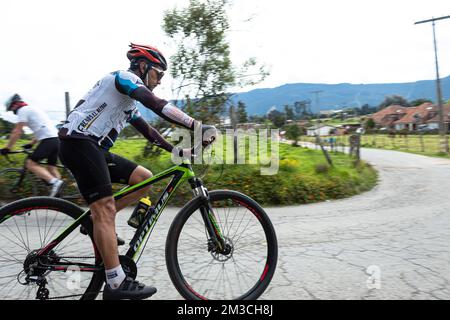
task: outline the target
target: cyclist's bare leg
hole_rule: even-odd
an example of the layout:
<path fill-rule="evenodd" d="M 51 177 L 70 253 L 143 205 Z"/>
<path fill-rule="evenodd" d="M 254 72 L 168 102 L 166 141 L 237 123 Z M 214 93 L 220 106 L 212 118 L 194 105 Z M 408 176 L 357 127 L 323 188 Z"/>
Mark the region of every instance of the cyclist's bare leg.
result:
<path fill-rule="evenodd" d="M 124 197 L 116 202 L 116 208 L 117 212 L 118 212 L 130 204 L 136 202 L 141 198 L 147 195 L 149 190 L 151 186 L 147 186 L 149 187 L 144 188 L 129 195 Z M 133 172 L 130 177 L 129 184 L 130 186 L 135 185 L 148 179 L 154 175 L 150 171 L 145 168 L 139 165 Z"/>
<path fill-rule="evenodd" d="M 110 196 L 98 200 L 90 205 L 91 213 L 92 211 L 93 231 L 94 239 L 97 247 L 103 259 L 106 270 L 115 268 L 120 265 L 118 254 L 117 240 L 115 228 L 116 208 L 114 199 Z"/>
<path fill-rule="evenodd" d="M 43 180 L 47 181 L 45 182 L 49 182 L 56 177 L 52 175 L 46 168 L 42 166 L 30 159 L 26 159 L 26 168 L 37 176 Z"/>
<path fill-rule="evenodd" d="M 51 175 L 55 177 L 60 180 L 61 178 L 61 174 L 59 172 L 58 168 L 56 166 L 48 165 L 47 168 Z"/>

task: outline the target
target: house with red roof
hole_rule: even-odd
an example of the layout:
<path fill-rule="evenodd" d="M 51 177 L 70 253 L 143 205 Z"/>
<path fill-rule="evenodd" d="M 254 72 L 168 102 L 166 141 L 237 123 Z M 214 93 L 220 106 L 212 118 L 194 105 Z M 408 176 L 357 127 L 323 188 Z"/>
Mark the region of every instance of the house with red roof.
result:
<path fill-rule="evenodd" d="M 402 118 L 407 112 L 405 107 L 397 105 L 392 105 L 387 107 L 372 115 L 371 117 L 374 121 L 377 127 L 382 128 L 391 129 L 395 129 L 394 123 Z"/>
<path fill-rule="evenodd" d="M 393 123 L 396 130 L 404 130 L 413 131 L 417 130 L 419 125 L 427 124 L 428 121 L 433 118 L 437 115 L 437 107 L 431 103 L 425 103 L 416 107 L 412 107 L 406 108 L 406 114 L 401 118 Z"/>
<path fill-rule="evenodd" d="M 430 129 L 439 129 L 439 113 L 440 112 L 436 111 L 436 115 L 427 121 L 428 127 Z M 449 128 L 450 118 L 450 103 L 446 103 L 448 104 L 443 105 L 443 114 L 444 122 L 447 126 L 447 128 Z"/>
<path fill-rule="evenodd" d="M 437 106 L 428 102 L 416 107 L 405 107 L 397 105 L 393 105 L 383 109 L 371 116 L 378 128 L 384 128 L 392 130 L 403 130 L 414 131 L 423 125 L 434 126 L 436 118 L 438 119 L 438 110 Z M 448 119 L 450 112 L 447 112 L 447 118 Z M 450 104 L 447 108 L 450 110 Z"/>

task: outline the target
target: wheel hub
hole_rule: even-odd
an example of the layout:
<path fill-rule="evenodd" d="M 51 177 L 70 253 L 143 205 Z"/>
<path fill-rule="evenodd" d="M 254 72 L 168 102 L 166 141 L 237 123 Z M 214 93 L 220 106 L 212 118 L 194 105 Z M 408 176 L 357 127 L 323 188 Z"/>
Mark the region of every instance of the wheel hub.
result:
<path fill-rule="evenodd" d="M 214 259 L 221 262 L 224 262 L 228 260 L 233 256 L 234 248 L 233 242 L 227 237 L 224 238 L 225 242 L 225 247 L 222 249 L 218 248 L 218 247 L 211 238 L 208 242 L 208 250 L 211 254 Z"/>
<path fill-rule="evenodd" d="M 52 249 L 47 255 L 43 256 L 38 256 L 38 253 L 42 250 L 40 249 L 29 252 L 24 262 L 23 267 L 25 274 L 27 274 L 27 278 L 34 277 L 40 278 L 46 271 L 45 265 L 49 265 L 55 263 L 59 261 L 58 257 Z"/>

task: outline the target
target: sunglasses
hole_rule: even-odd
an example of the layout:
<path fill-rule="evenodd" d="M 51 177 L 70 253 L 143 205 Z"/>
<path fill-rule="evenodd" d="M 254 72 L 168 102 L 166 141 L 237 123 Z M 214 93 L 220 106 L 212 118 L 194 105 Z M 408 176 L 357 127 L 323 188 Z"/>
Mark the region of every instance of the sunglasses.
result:
<path fill-rule="evenodd" d="M 158 81 L 162 79 L 164 75 L 164 72 L 161 70 L 153 66 L 151 68 L 156 71 L 157 75 L 157 77 Z"/>

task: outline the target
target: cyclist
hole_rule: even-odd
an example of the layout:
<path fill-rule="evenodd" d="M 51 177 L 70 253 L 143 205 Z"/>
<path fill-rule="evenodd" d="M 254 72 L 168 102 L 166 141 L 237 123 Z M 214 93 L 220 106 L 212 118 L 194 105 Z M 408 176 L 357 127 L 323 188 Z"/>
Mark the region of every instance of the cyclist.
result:
<path fill-rule="evenodd" d="M 152 91 L 159 84 L 167 68 L 166 60 L 160 51 L 154 47 L 132 43 L 127 54 L 130 64 L 128 71 L 115 71 L 102 78 L 77 104 L 59 131 L 61 142 L 60 159 L 73 173 L 81 193 L 91 209 L 95 242 L 104 262 L 106 275 L 106 282 L 103 294 L 103 299 L 145 299 L 156 293 L 156 288 L 142 284 L 126 276 L 119 261 L 115 229 L 115 221 L 116 213 L 148 192 L 148 188 L 129 195 L 116 202 L 112 196 L 111 182 L 125 183 L 129 185 L 135 185 L 151 177 L 151 172 L 129 160 L 109 152 L 121 130 L 127 122 L 133 126 L 148 140 L 169 152 L 173 152 L 180 156 L 190 156 L 191 150 L 175 147 L 166 140 L 142 118 L 137 107 L 137 101 L 170 122 L 192 130 L 210 128 L 193 119 L 167 101 L 156 97 Z"/>
<path fill-rule="evenodd" d="M 39 142 L 38 146 L 26 161 L 26 168 L 40 178 L 52 186 L 50 193 L 52 197 L 57 195 L 63 185 L 60 174 L 56 166 L 58 157 L 59 143 L 57 128 L 52 124 L 47 116 L 44 112 L 25 103 L 19 94 L 15 94 L 6 101 L 6 107 L 7 111 L 13 111 L 18 117 L 18 121 L 11 133 L 7 146 L 0 150 L 1 155 L 6 155 L 13 147 L 22 134 L 24 126 L 28 126 L 32 130 L 34 137 L 31 142 L 23 147 L 27 149 L 32 149 L 33 145 Z M 44 167 L 37 162 L 47 158 L 48 167 Z"/>

